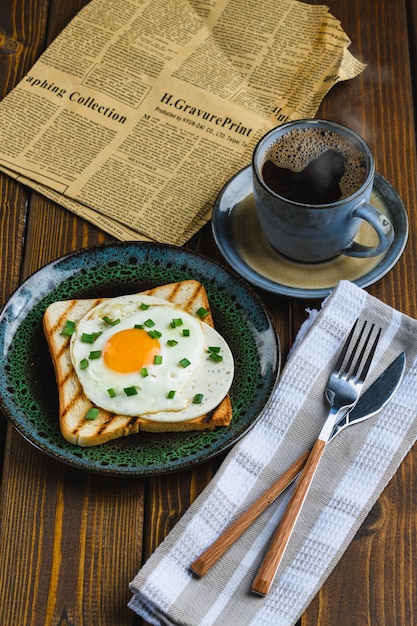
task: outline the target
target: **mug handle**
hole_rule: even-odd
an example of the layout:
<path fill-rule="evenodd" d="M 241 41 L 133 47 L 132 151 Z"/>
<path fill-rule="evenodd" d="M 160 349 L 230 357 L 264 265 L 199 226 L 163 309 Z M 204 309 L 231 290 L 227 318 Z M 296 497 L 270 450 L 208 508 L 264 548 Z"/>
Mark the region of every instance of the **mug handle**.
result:
<path fill-rule="evenodd" d="M 373 247 L 363 245 L 356 242 L 353 242 L 341 252 L 344 255 L 363 258 L 377 256 L 389 248 L 394 240 L 394 230 L 393 226 L 385 214 L 375 207 L 366 203 L 362 203 L 353 210 L 352 217 L 357 217 L 368 222 L 378 235 L 379 241 L 377 246 Z"/>

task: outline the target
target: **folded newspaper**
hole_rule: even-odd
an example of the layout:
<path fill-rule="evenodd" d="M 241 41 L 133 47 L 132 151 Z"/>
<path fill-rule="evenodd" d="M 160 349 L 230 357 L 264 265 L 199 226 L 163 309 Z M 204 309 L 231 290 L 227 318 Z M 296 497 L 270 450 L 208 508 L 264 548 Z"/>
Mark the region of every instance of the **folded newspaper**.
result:
<path fill-rule="evenodd" d="M 207 222 L 216 196 L 229 177 L 249 162 L 255 143 L 268 129 L 290 120 L 314 116 L 325 94 L 337 82 L 355 77 L 365 67 L 348 52 L 351 41 L 326 6 L 314 6 L 292 0 L 246 2 L 242 0 L 178 0 L 169 3 L 164 0 L 90 0 L 46 50 L 22 80 L 0 103 L 0 170 L 122 240 L 147 240 L 182 245 Z"/>

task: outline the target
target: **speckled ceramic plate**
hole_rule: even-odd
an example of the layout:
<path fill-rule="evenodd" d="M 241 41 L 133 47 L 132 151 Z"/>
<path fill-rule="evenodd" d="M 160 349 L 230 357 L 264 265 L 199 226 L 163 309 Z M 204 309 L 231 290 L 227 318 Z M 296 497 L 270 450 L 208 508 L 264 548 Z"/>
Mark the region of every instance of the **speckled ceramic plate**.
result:
<path fill-rule="evenodd" d="M 408 237 L 408 219 L 405 207 L 397 192 L 387 180 L 376 172 L 371 202 L 389 217 L 394 226 L 395 236 L 393 243 L 386 252 L 376 257 L 368 258 L 357 258 L 341 255 L 322 263 L 308 264 L 298 263 L 285 258 L 273 249 L 266 240 L 262 232 L 257 218 L 253 195 L 251 167 L 247 166 L 230 179 L 219 194 L 213 210 L 212 227 L 214 238 L 223 256 L 233 269 L 252 284 L 273 293 L 300 298 L 322 298 L 328 295 L 341 279 L 347 279 L 362 287 L 370 285 L 388 273 L 395 265 L 403 253 Z M 376 244 L 374 230 L 364 221 L 355 239 L 360 243 L 371 246 Z"/>
<path fill-rule="evenodd" d="M 78 468 L 111 475 L 142 476 L 160 474 L 184 469 L 211 458 L 227 449 L 250 429 L 261 415 L 273 391 L 280 365 L 279 341 L 269 315 L 256 294 L 241 278 L 207 258 L 181 248 L 155 244 L 129 242 L 86 249 L 56 260 L 35 273 L 15 292 L 0 314 L 0 342 L 2 358 L 0 365 L 0 396 L 2 409 L 15 428 L 32 444 L 48 455 Z M 52 363 L 42 329 L 42 317 L 47 306 L 54 301 L 75 298 L 107 297 L 136 292 L 156 286 L 187 279 L 197 279 L 206 286 L 216 327 L 230 345 L 236 364 L 234 381 L 230 393 L 233 409 L 233 420 L 229 427 L 207 432 L 175 433 L 169 434 L 138 433 L 95 447 L 85 448 L 71 445 L 61 435 L 58 422 L 58 399 Z"/>

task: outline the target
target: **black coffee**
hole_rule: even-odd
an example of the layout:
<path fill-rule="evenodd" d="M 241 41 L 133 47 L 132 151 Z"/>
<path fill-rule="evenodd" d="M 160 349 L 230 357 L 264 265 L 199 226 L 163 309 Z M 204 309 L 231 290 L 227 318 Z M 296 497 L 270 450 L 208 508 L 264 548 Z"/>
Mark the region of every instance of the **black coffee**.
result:
<path fill-rule="evenodd" d="M 343 196 L 339 183 L 345 171 L 345 158 L 340 153 L 333 150 L 326 150 L 307 165 L 303 170 L 296 172 L 276 165 L 270 160 L 266 161 L 262 168 L 262 176 L 268 187 L 280 195 L 295 202 L 313 204 L 325 204 L 335 202 Z"/>
<path fill-rule="evenodd" d="M 367 174 L 366 162 L 362 150 L 348 138 L 334 131 L 320 128 L 296 128 L 276 139 L 267 151 L 261 173 L 263 180 L 270 189 L 289 200 L 307 204 L 325 204 L 334 202 L 351 195 L 363 185 Z"/>

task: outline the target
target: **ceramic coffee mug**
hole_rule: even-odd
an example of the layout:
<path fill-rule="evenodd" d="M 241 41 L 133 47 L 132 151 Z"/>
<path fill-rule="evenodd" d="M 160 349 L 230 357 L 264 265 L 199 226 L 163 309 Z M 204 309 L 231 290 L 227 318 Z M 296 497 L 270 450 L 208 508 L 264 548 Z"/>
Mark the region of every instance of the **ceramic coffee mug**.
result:
<path fill-rule="evenodd" d="M 268 132 L 258 143 L 253 154 L 252 166 L 255 204 L 261 228 L 267 240 L 277 251 L 295 261 L 308 263 L 321 262 L 341 254 L 357 257 L 377 256 L 389 248 L 394 238 L 394 229 L 386 215 L 370 204 L 375 168 L 373 155 L 367 143 L 353 131 L 335 122 L 312 119 L 286 123 Z M 364 220 L 369 223 L 378 236 L 378 244 L 373 247 L 361 245 L 353 240 Z"/>

